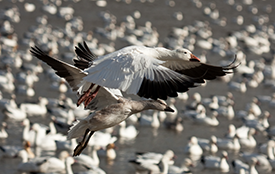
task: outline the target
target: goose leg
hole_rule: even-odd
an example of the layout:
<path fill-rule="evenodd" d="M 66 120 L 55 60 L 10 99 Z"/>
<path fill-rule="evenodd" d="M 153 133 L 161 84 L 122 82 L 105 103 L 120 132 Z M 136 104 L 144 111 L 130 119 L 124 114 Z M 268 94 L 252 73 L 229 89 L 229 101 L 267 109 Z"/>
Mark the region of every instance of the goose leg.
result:
<path fill-rule="evenodd" d="M 93 134 L 94 132 L 95 131 L 91 131 L 91 133 L 89 129 L 86 129 L 84 136 L 82 140 L 82 141 L 79 142 L 77 146 L 74 150 L 73 156 L 77 156 L 81 154 L 80 153 L 84 150 L 87 145 L 89 141 L 89 140 Z M 89 133 L 89 135 L 87 138 L 87 134 Z"/>
<path fill-rule="evenodd" d="M 97 94 L 99 90 L 100 86 L 97 86 L 95 91 L 87 97 L 87 98 L 84 102 L 84 103 L 85 109 L 89 103 L 94 99 Z"/>
<path fill-rule="evenodd" d="M 96 131 L 91 131 L 89 134 L 89 135 L 86 140 L 83 146 L 83 149 L 87 147 L 85 146 L 87 146 L 89 141 L 91 137 L 94 133 Z"/>
<path fill-rule="evenodd" d="M 77 106 L 78 106 L 87 99 L 87 96 L 88 98 L 92 89 L 95 84 L 91 84 L 91 85 L 88 89 L 88 90 L 83 93 L 79 98 L 77 102 Z"/>
<path fill-rule="evenodd" d="M 92 90 L 95 85 L 96 84 L 91 84 L 91 85 L 88 89 L 88 90 L 83 93 L 85 94 L 82 94 L 79 98 L 77 102 L 77 106 L 79 106 L 83 101 L 85 106 L 85 107 L 94 99 L 97 94 L 99 90 L 100 86 L 97 85 L 94 91 L 92 91 Z"/>

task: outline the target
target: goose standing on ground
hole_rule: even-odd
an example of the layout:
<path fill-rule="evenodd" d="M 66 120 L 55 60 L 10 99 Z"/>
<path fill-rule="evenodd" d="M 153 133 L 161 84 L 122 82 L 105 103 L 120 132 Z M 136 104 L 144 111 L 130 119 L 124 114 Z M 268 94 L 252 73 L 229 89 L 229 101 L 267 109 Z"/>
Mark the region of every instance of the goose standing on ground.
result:
<path fill-rule="evenodd" d="M 168 96 L 171 97 L 176 97 L 178 92 L 186 92 L 188 88 L 195 87 L 197 83 L 204 83 L 204 80 L 212 80 L 219 76 L 223 76 L 229 73 L 239 65 L 233 66 L 234 60 L 230 65 L 222 67 L 205 64 L 200 62 L 200 59 L 193 55 L 189 50 L 182 48 L 174 50 L 169 50 L 162 47 L 151 48 L 142 46 L 130 46 L 106 55 L 97 57 L 91 52 L 85 42 L 83 47 L 80 43 L 76 48 L 75 51 L 78 56 L 78 59 L 74 59 L 74 66 L 47 55 L 37 47 L 32 47 L 30 51 L 32 55 L 45 62 L 54 69 L 59 76 L 65 78 L 74 91 L 77 90 L 80 96 L 77 103 L 78 105 L 83 102 L 86 107 L 95 96 L 96 96 L 101 86 L 104 86 L 110 88 L 119 89 L 129 94 L 136 94 L 141 97 L 156 99 L 162 99 L 166 100 Z"/>

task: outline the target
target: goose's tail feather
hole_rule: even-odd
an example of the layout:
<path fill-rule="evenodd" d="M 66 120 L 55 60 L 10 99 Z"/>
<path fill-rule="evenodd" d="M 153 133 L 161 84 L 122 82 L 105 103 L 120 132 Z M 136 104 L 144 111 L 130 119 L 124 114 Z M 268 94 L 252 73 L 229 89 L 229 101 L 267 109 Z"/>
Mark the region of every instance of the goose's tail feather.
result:
<path fill-rule="evenodd" d="M 83 119 L 84 120 L 79 120 L 75 121 L 71 127 L 70 128 L 68 132 L 67 139 L 69 140 L 75 138 L 77 138 L 83 136 L 85 132 L 88 127 L 88 125 L 87 120 Z"/>

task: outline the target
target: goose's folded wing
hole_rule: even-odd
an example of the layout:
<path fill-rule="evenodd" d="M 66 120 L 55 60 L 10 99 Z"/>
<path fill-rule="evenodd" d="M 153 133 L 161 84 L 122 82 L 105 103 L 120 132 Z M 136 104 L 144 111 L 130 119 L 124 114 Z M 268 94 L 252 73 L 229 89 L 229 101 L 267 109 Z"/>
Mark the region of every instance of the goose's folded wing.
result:
<path fill-rule="evenodd" d="M 184 92 L 188 90 L 188 88 L 197 86 L 194 83 L 204 83 L 204 80 L 190 77 L 185 75 L 182 75 L 172 70 L 161 65 L 164 62 L 157 59 L 146 56 L 143 54 L 137 48 L 133 47 L 131 48 L 127 48 L 128 50 L 124 50 L 112 53 L 106 56 L 101 57 L 93 62 L 93 65 L 84 71 L 89 75 L 83 78 L 85 80 L 105 87 L 119 89 L 129 94 L 137 94 L 141 97 L 156 99 L 158 98 L 166 100 L 167 96 L 172 97 L 176 97 L 178 92 Z"/>
<path fill-rule="evenodd" d="M 99 110 L 107 106 L 108 105 L 112 104 L 117 103 L 119 98 L 118 97 L 122 96 L 122 94 L 119 89 L 114 89 L 103 87 L 102 86 L 99 90 L 97 95 L 96 96 L 89 104 L 85 109 L 95 110 Z"/>
<path fill-rule="evenodd" d="M 238 67 L 239 63 L 238 65 L 234 65 L 236 59 L 234 59 L 232 63 L 226 66 L 217 66 L 206 64 L 200 62 L 192 61 L 179 60 L 175 61 L 167 61 L 164 63 L 162 65 L 179 73 L 182 74 L 192 77 L 197 78 L 201 78 L 207 80 L 212 80 L 216 78 L 216 77 L 223 76 L 229 73 L 232 73 L 235 68 Z"/>
<path fill-rule="evenodd" d="M 87 74 L 80 69 L 58 59 L 51 57 L 45 53 L 36 46 L 35 47 L 31 47 L 31 51 L 30 49 L 31 54 L 49 65 L 50 66 L 55 70 L 57 75 L 61 77 L 66 79 L 72 89 L 72 90 L 76 91 L 78 89 L 78 85 L 81 83 L 83 76 L 84 78 Z"/>

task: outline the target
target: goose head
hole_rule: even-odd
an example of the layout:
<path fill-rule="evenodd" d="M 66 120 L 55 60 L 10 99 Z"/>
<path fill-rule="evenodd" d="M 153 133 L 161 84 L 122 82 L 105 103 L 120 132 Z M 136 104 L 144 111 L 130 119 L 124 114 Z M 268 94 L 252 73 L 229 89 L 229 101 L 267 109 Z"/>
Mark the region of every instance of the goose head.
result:
<path fill-rule="evenodd" d="M 222 158 L 228 159 L 228 153 L 226 151 L 222 151 Z"/>
<path fill-rule="evenodd" d="M 193 54 L 192 53 L 192 52 L 187 49 L 183 48 L 179 48 L 174 50 L 173 51 L 174 56 L 180 59 L 186 60 L 189 61 L 193 61 L 200 62 L 200 59 Z"/>
<path fill-rule="evenodd" d="M 155 109 L 161 111 L 174 112 L 174 110 L 170 107 L 162 100 L 158 100 L 160 99 L 156 100 L 148 100 L 148 104 L 151 109 Z"/>
<path fill-rule="evenodd" d="M 183 164 L 182 162 L 182 167 L 185 167 L 194 166 L 194 165 L 191 159 L 189 158 L 185 158 Z"/>

